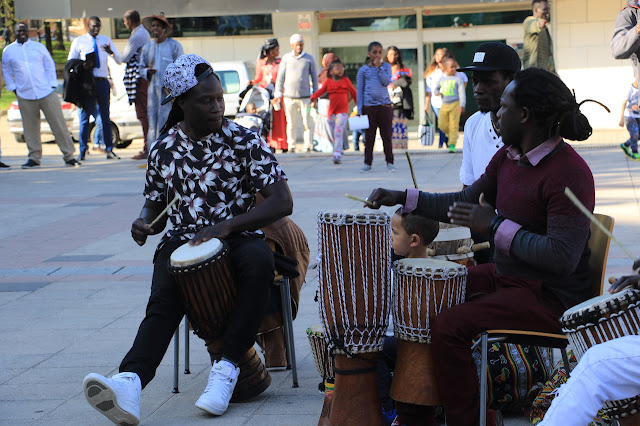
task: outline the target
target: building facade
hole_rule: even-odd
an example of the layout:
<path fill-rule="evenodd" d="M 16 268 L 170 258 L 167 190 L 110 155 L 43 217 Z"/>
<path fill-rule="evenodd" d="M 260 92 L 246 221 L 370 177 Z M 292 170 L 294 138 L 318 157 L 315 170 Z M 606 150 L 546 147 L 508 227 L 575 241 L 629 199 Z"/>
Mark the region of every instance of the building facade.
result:
<path fill-rule="evenodd" d="M 379 41 L 384 46 L 397 45 L 414 76 L 413 90 L 417 112 L 424 109 L 424 81 L 421 77 L 435 50 L 443 46 L 451 49 L 462 66 L 471 61 L 475 47 L 483 41 L 502 41 L 518 49 L 522 48 L 523 35 L 521 22 L 531 11 L 531 0 L 517 1 L 440 0 L 391 2 L 384 0 L 373 0 L 365 5 L 355 0 L 331 1 L 322 3 L 326 10 L 315 10 L 316 2 L 301 0 L 295 3 L 282 0 L 259 1 L 241 0 L 234 2 L 235 8 L 226 9 L 212 3 L 194 0 L 187 3 L 159 0 L 155 10 L 139 9 L 142 15 L 162 12 L 174 22 L 175 34 L 186 52 L 199 54 L 212 62 L 229 61 L 243 61 L 253 64 L 265 38 L 276 37 L 280 40 L 281 54 L 287 53 L 289 36 L 294 33 L 303 34 L 305 41 L 305 49 L 315 57 L 318 65 L 324 52 L 332 51 L 340 56 L 352 78 L 366 57 L 366 46 L 372 41 Z M 625 0 L 551 0 L 551 28 L 557 72 L 568 86 L 574 89 L 578 101 L 588 98 L 599 100 L 613 109 L 611 115 L 593 104 L 584 104 L 583 109 L 595 129 L 617 129 L 621 103 L 633 79 L 629 62 L 613 60 L 609 50 L 609 42 L 617 14 L 625 4 Z M 121 22 L 122 12 L 136 4 L 119 0 L 110 1 L 107 9 L 96 0 L 51 0 L 65 16 L 49 16 L 61 18 L 95 15 L 103 17 L 103 32 L 114 39 L 119 47 L 123 47 L 128 36 Z M 43 18 L 34 14 L 29 3 L 43 3 L 38 0 L 22 0 L 15 5 L 18 18 Z M 471 100 L 468 111 L 473 113 L 475 106 Z M 467 92 L 471 96 L 471 84 Z"/>

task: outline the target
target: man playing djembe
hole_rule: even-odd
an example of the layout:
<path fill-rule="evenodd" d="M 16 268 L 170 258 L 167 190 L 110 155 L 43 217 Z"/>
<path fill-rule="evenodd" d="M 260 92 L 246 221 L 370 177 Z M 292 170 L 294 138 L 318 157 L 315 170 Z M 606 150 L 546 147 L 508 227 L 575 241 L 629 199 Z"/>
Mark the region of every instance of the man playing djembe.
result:
<path fill-rule="evenodd" d="M 284 173 L 266 144 L 258 135 L 239 126 L 223 117 L 225 107 L 221 82 L 208 63 L 198 55 L 184 55 L 168 66 L 164 76 L 164 86 L 171 92 L 165 101 L 173 100 L 172 110 L 159 138 L 150 151 L 144 194 L 146 200 L 139 218 L 132 223 L 132 237 L 140 245 L 144 244 L 148 236 L 160 233 L 166 225 L 166 218 L 152 227 L 148 226 L 176 195 L 180 201 L 167 212 L 173 227 L 163 236 L 154 256 L 154 270 L 151 293 L 146 312 L 132 347 L 121 363 L 118 374 L 110 378 L 92 373 L 85 378 L 84 389 L 88 402 L 116 424 L 138 424 L 140 420 L 140 392 L 153 378 L 175 331 L 185 313 L 175 277 L 169 274 L 167 264 L 172 251 L 188 242 L 192 247 L 214 238 L 224 239 L 230 250 L 230 260 L 236 277 L 238 297 L 223 336 L 222 359 L 214 363 L 206 390 L 195 405 L 213 414 L 224 414 L 238 378 L 240 358 L 253 346 L 256 334 L 266 310 L 269 293 L 274 277 L 273 254 L 258 229 L 290 214 L 293 204 Z M 265 199 L 256 207 L 255 198 L 258 191 Z"/>
<path fill-rule="evenodd" d="M 471 352 L 471 340 L 483 330 L 495 328 L 511 328 L 545 332 L 560 333 L 559 318 L 566 309 L 585 300 L 589 294 L 588 262 L 590 253 L 587 243 L 589 235 L 589 221 L 564 194 L 565 187 L 569 187 L 589 210 L 593 210 L 595 197 L 593 176 L 587 164 L 562 138 L 585 140 L 591 135 L 591 128 L 571 92 L 557 76 L 541 69 L 531 68 L 518 73 L 502 94 L 498 114 L 499 126 L 505 146 L 497 152 L 480 178 L 461 192 L 444 194 L 425 193 L 410 189 L 406 191 L 374 190 L 369 199 L 375 208 L 384 205 L 404 204 L 405 209 L 443 222 L 447 221 L 489 234 L 495 247 L 495 264 L 485 264 L 468 268 L 467 294 L 480 293 L 484 295 L 448 309 L 436 317 L 431 331 L 439 394 L 443 400 L 448 424 L 459 426 L 478 425 L 479 419 L 479 393 L 478 378 Z M 501 424 L 500 416 L 494 410 L 487 410 L 487 425 Z"/>

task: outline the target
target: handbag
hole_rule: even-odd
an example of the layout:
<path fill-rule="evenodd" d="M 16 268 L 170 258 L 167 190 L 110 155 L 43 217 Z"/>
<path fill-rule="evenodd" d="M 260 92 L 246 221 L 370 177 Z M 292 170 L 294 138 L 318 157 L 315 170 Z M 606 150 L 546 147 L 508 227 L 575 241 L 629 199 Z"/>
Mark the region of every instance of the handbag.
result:
<path fill-rule="evenodd" d="M 358 115 L 360 116 L 349 117 L 348 120 L 349 128 L 351 131 L 356 130 L 361 130 L 368 129 L 369 127 L 369 120 L 368 115 Z"/>
<path fill-rule="evenodd" d="M 429 114 L 425 114 L 425 117 L 423 123 L 419 125 L 419 130 L 418 128 L 419 133 L 420 141 L 423 146 L 429 146 L 433 145 L 434 141 L 435 133 L 435 127 L 429 116 Z"/>

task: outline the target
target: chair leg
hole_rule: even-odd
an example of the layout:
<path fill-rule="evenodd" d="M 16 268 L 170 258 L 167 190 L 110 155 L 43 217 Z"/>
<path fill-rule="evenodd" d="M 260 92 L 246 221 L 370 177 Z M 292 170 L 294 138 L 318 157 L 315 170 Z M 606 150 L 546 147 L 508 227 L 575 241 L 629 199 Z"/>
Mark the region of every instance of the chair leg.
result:
<path fill-rule="evenodd" d="M 184 351 L 185 367 L 184 374 L 190 374 L 190 359 L 189 338 L 190 340 L 189 331 L 189 321 L 185 314 L 184 320 L 185 322 L 185 327 L 184 334 L 185 332 L 184 340 L 184 344 L 185 348 Z"/>
<path fill-rule="evenodd" d="M 568 357 L 566 349 L 566 346 L 565 348 L 561 348 L 561 352 L 563 361 L 567 375 L 567 379 L 570 377 L 571 367 Z"/>
<path fill-rule="evenodd" d="M 480 426 L 486 426 L 486 412 L 487 408 L 486 404 L 487 398 L 487 369 L 488 347 L 488 336 L 485 330 L 481 334 L 481 352 L 480 385 L 480 417 L 479 422 Z"/>
<path fill-rule="evenodd" d="M 290 297 L 289 278 L 284 276 L 283 282 L 280 286 L 280 290 L 282 309 L 282 314 L 284 327 L 285 341 L 287 354 L 288 368 L 292 368 L 292 375 L 293 383 L 292 387 L 297 388 L 298 386 L 297 368 L 296 363 L 294 339 L 293 335 L 292 318 Z"/>
<path fill-rule="evenodd" d="M 178 372 L 179 368 L 179 328 L 178 326 L 174 334 L 174 384 L 173 393 L 179 393 L 179 376 Z"/>

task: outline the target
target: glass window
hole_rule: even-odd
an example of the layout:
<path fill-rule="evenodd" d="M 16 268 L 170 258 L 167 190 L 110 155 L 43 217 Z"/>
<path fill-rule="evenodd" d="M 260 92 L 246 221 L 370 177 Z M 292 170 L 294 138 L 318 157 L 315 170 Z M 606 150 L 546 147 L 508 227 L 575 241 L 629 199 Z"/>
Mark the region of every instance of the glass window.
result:
<path fill-rule="evenodd" d="M 167 18 L 173 26 L 173 32 L 171 37 L 191 37 L 214 36 L 258 35 L 268 35 L 272 34 L 272 23 L 271 14 L 261 14 L 259 15 L 238 15 L 214 17 L 195 17 Z M 115 20 L 115 38 L 122 39 L 128 38 L 130 33 L 124 26 L 121 19 Z"/>
<path fill-rule="evenodd" d="M 233 70 L 222 71 L 216 72 L 220 79 L 223 87 L 224 94 L 228 94 L 237 93 L 241 90 L 240 84 L 240 80 L 238 72 Z"/>
<path fill-rule="evenodd" d="M 407 29 L 413 29 L 417 28 L 416 23 L 416 15 L 400 15 L 398 16 L 360 17 L 356 18 L 328 18 L 320 19 L 319 26 L 320 32 L 333 32 L 356 31 L 391 31 Z"/>
<path fill-rule="evenodd" d="M 523 22 L 526 17 L 531 15 L 531 8 L 526 10 L 491 12 L 464 13 L 441 15 L 432 15 L 425 11 L 423 17 L 423 28 L 450 27 L 465 27 L 479 25 L 519 24 Z"/>

